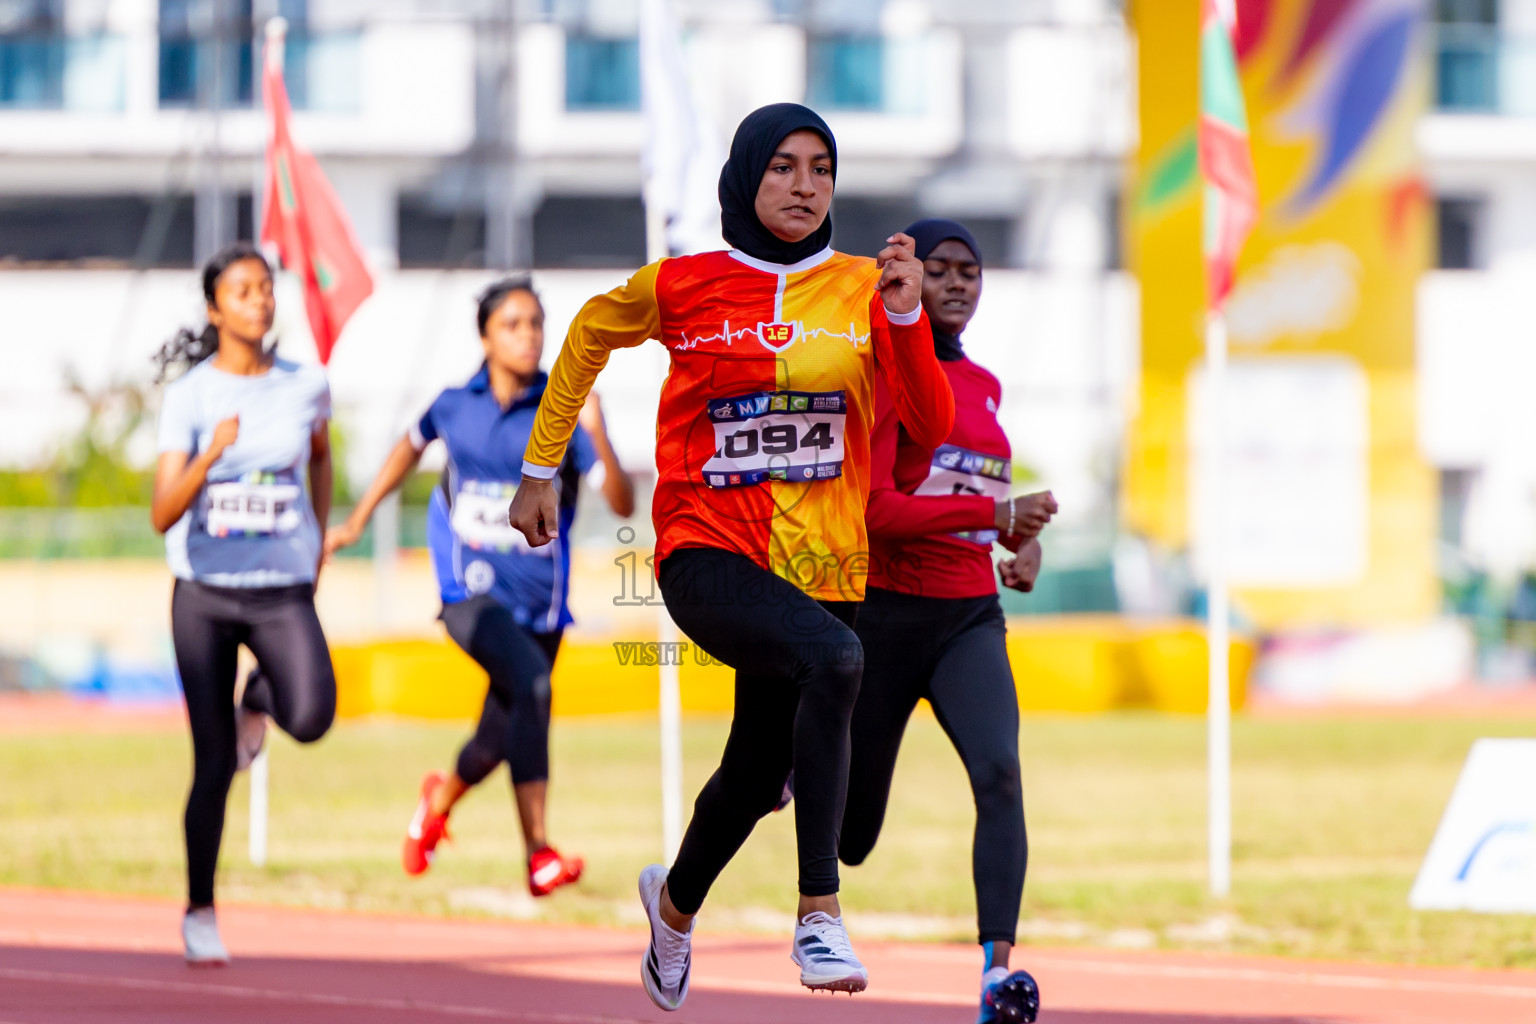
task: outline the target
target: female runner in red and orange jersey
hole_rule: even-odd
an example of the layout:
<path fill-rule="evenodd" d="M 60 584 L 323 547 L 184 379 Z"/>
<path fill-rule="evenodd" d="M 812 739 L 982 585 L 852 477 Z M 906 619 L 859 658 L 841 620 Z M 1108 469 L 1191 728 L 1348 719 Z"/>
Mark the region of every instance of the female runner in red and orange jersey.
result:
<path fill-rule="evenodd" d="M 589 388 L 613 349 L 659 338 L 671 351 L 671 369 L 659 398 L 655 501 L 657 575 L 668 609 L 683 631 L 706 652 L 736 669 L 734 722 L 719 768 L 703 789 L 673 868 L 646 867 L 639 886 L 653 932 L 641 973 L 649 996 L 661 1008 L 677 1009 L 687 994 L 691 927 L 709 887 L 761 818 L 775 807 L 790 768 L 796 771 L 800 898 L 792 954 L 807 988 L 861 991 L 868 976 L 849 945 L 838 901 L 837 835 L 847 788 L 849 719 L 862 673 L 863 651 L 851 626 L 864 589 L 868 547 L 864 524 L 875 382 L 882 378 L 909 431 L 935 445 L 949 433 L 954 403 L 920 305 L 922 268 L 906 235 L 893 236 L 876 261 L 831 251 L 829 211 L 837 165 L 834 137 L 820 117 L 798 104 L 778 104 L 755 111 L 739 127 L 720 180 L 723 234 L 733 250 L 662 260 L 639 270 L 626 285 L 586 303 L 570 329 L 538 414 L 509 516 L 535 546 L 549 541 L 558 520 L 553 488 L 538 481 L 554 474 Z"/>

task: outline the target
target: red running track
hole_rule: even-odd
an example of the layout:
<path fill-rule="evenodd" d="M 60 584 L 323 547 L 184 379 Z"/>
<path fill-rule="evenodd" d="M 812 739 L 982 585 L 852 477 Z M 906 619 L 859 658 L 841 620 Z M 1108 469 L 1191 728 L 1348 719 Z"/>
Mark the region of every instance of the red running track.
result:
<path fill-rule="evenodd" d="M 863 941 L 857 947 L 871 971 L 871 990 L 857 997 L 814 995 L 799 988 L 784 939 L 701 935 L 696 939 L 692 993 L 681 1012 L 666 1015 L 650 1006 L 637 980 L 643 932 L 240 906 L 221 907 L 221 927 L 235 961 L 227 968 L 192 970 L 180 960 L 178 904 L 166 901 L 0 888 L 0 1024 L 177 1024 L 181 1022 L 324 1024 L 461 1024 L 478 1021 L 514 1024 L 627 1024 L 665 1020 L 681 1024 L 887 1024 L 972 1024 L 979 954 L 970 947 Z M 1398 968 L 1237 957 L 1027 948 L 1015 954 L 1040 980 L 1045 999 L 1044 1024 L 1495 1024 L 1536 1021 L 1536 973 Z"/>

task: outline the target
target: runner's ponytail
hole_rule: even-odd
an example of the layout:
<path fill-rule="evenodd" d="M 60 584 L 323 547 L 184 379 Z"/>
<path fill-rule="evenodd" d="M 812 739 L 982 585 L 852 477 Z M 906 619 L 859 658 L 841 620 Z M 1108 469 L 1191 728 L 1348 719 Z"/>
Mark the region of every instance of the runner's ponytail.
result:
<path fill-rule="evenodd" d="M 218 331 L 210 322 L 197 332 L 185 327 L 178 330 L 161 348 L 153 358 L 158 370 L 154 383 L 163 383 L 174 366 L 189 370 L 218 351 Z M 216 253 L 204 266 L 202 272 L 202 289 L 207 305 L 214 306 L 217 283 L 227 269 L 236 263 L 251 259 L 257 260 L 271 272 L 270 264 L 256 247 L 248 242 L 238 242 Z"/>

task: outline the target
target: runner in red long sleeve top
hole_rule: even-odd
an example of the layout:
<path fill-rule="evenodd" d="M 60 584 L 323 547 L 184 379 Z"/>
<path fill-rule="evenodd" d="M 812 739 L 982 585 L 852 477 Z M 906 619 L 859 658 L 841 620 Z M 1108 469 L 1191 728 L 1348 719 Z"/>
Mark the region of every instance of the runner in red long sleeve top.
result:
<path fill-rule="evenodd" d="M 866 516 L 871 552 L 870 586 L 916 595 L 950 598 L 970 598 L 996 594 L 990 546 L 999 539 L 997 506 L 1006 502 L 1011 485 L 1010 445 L 996 417 L 1001 395 L 1000 382 L 988 371 L 964 356 L 941 363 L 955 397 L 955 423 L 943 444 L 931 447 L 916 441 L 902 425 L 883 387 L 876 392 L 877 421 L 871 440 L 872 481 Z"/>
<path fill-rule="evenodd" d="M 866 600 L 855 626 L 865 654 L 865 672 L 850 726 L 853 759 L 838 851 L 847 864 L 860 864 L 878 840 L 905 725 L 919 700 L 927 699 L 966 766 L 977 811 L 973 858 L 979 938 L 984 950 L 980 1024 L 1036 1021 L 1040 992 L 1029 973 L 1008 966 L 1021 904 L 1028 851 L 1018 761 L 1019 725 L 1017 698 L 1006 646 L 1006 627 L 992 572 L 991 544 L 1001 541 L 1015 556 L 998 566 L 1004 584 L 1027 592 L 1039 567 L 1038 535 L 1057 508 L 1049 492 L 1011 499 L 1010 445 L 996 417 L 1002 392 L 995 376 L 965 357 L 958 338 L 974 312 L 981 285 L 981 258 L 970 232 L 954 221 L 926 220 L 907 229 L 924 264 L 923 303 L 933 330 L 935 351 L 956 400 L 953 427 L 941 443 L 903 425 L 898 407 L 877 387 L 876 422 L 871 438 L 871 488 L 865 514 L 871 557 Z"/>

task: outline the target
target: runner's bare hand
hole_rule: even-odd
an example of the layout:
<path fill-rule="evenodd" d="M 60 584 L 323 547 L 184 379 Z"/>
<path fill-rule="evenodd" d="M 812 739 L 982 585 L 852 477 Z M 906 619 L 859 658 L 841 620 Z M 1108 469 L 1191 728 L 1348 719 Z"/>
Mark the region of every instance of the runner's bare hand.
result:
<path fill-rule="evenodd" d="M 1030 540 L 1022 545 L 1014 556 L 999 563 L 999 576 L 1004 586 L 1026 593 L 1031 592 L 1037 579 L 1041 567 L 1042 551 L 1038 540 Z"/>
<path fill-rule="evenodd" d="M 361 529 L 349 521 L 326 530 L 323 545 L 323 561 L 329 561 L 340 549 L 351 546 L 357 542 L 361 534 Z"/>
<path fill-rule="evenodd" d="M 890 312 L 900 314 L 910 313 L 918 308 L 921 300 L 923 273 L 923 264 L 915 256 L 916 241 L 910 236 L 899 232 L 887 239 L 888 245 L 876 256 L 876 265 L 882 272 L 876 289 L 881 293 L 884 306 Z"/>
<path fill-rule="evenodd" d="M 525 476 L 518 486 L 508 512 L 508 523 L 522 532 L 531 547 L 540 547 L 549 543 L 558 536 L 558 505 L 553 482 Z"/>
<path fill-rule="evenodd" d="M 208 452 L 212 459 L 217 460 L 227 448 L 234 444 L 238 437 L 240 416 L 237 414 L 219 422 L 215 427 L 210 442 Z"/>

